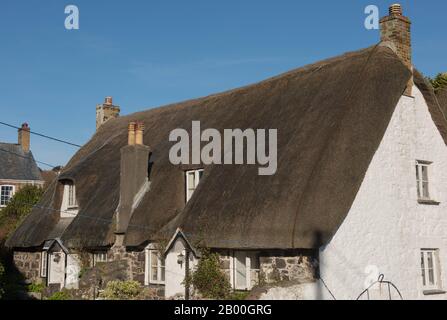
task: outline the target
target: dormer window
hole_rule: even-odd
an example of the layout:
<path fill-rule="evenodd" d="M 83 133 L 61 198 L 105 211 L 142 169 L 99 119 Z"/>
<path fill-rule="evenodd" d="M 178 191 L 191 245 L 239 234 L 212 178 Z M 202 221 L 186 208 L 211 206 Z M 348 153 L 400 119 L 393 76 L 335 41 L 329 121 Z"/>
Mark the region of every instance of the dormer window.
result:
<path fill-rule="evenodd" d="M 200 169 L 196 170 L 186 171 L 186 202 L 188 202 L 191 198 L 199 183 L 203 175 L 204 171 L 203 169 Z"/>
<path fill-rule="evenodd" d="M 69 181 L 68 181 L 64 183 L 64 187 L 62 204 L 61 213 L 61 217 L 67 217 L 67 218 L 75 216 L 78 212 L 78 206 L 76 196 L 76 188 L 73 182 Z"/>

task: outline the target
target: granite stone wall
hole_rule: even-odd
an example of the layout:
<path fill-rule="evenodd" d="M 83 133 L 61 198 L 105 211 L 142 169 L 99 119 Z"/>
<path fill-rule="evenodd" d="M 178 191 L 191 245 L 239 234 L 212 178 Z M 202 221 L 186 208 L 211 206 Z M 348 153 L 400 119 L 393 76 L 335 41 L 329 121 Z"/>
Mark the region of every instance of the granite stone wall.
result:
<path fill-rule="evenodd" d="M 259 259 L 260 269 L 260 282 L 270 284 L 279 282 L 296 281 L 302 283 L 313 281 L 318 278 L 318 259 L 310 252 L 302 252 L 298 251 L 294 252 L 284 252 L 279 251 L 275 252 L 265 252 L 261 254 Z"/>
<path fill-rule="evenodd" d="M 37 283 L 42 281 L 42 277 L 41 279 L 40 274 L 41 252 L 21 252 L 15 251 L 13 257 L 15 266 L 18 270 L 25 278 L 26 282 L 33 283 Z"/>
<path fill-rule="evenodd" d="M 251 267 L 250 272 L 251 286 L 254 287 L 260 285 L 291 281 L 302 283 L 311 282 L 318 278 L 318 261 L 316 253 L 310 250 L 273 250 L 269 251 L 252 251 L 248 254 L 251 258 Z M 231 250 L 219 250 L 220 266 L 229 281 L 231 278 L 230 274 L 231 270 L 231 257 L 233 253 Z"/>

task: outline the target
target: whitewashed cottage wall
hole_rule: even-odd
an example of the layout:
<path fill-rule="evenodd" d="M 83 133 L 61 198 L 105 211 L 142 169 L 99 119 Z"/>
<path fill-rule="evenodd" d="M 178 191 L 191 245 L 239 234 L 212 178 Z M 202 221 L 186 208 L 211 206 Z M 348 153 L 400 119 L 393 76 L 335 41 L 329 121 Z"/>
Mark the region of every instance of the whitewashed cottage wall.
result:
<path fill-rule="evenodd" d="M 422 285 L 420 248 L 438 248 L 441 265 L 442 288 L 447 290 L 447 148 L 432 119 L 425 101 L 420 91 L 415 86 L 413 92 L 414 98 L 403 96 L 397 106 L 389 126 L 378 150 L 371 163 L 359 192 L 347 217 L 329 244 L 320 250 L 321 276 L 337 299 L 355 299 L 367 285 L 368 276 L 375 278 L 377 272 L 382 273 L 398 287 L 405 299 L 447 299 L 447 294 L 424 295 Z M 439 201 L 441 205 L 423 205 L 418 203 L 415 164 L 416 160 L 434 161 L 430 175 L 430 186 L 433 200 Z"/>

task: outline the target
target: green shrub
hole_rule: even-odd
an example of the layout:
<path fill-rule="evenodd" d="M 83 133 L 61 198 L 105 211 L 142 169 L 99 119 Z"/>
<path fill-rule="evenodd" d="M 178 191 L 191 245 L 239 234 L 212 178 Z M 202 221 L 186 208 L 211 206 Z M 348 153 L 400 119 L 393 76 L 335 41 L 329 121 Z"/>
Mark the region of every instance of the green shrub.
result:
<path fill-rule="evenodd" d="M 231 291 L 231 286 L 227 278 L 220 268 L 220 263 L 218 254 L 211 253 L 205 250 L 202 254 L 202 257 L 199 261 L 197 267 L 186 282 L 192 284 L 195 289 L 200 293 L 203 298 L 208 299 L 226 299 L 229 295 Z"/>
<path fill-rule="evenodd" d="M 250 293 L 249 291 L 236 291 L 232 293 L 226 298 L 229 300 L 246 300 Z"/>
<path fill-rule="evenodd" d="M 43 283 L 33 283 L 29 285 L 28 286 L 28 292 L 37 293 L 42 293 L 44 291 L 45 287 Z"/>
<path fill-rule="evenodd" d="M 71 300 L 71 298 L 72 298 L 68 292 L 64 291 L 60 291 L 55 293 L 51 296 L 46 299 L 49 300 Z"/>
<path fill-rule="evenodd" d="M 109 281 L 104 291 L 100 294 L 100 298 L 108 300 L 128 300 L 137 299 L 142 291 L 142 287 L 140 283 L 136 281 Z"/>
<path fill-rule="evenodd" d="M 39 202 L 44 192 L 42 188 L 35 186 L 28 185 L 23 187 L 17 192 L 15 194 L 6 207 L 0 211 L 0 242 L 4 241 L 18 226 L 26 217 L 31 211 L 34 205 Z"/>
<path fill-rule="evenodd" d="M 435 90 L 436 91 L 440 90 L 444 88 L 447 88 L 447 73 L 439 73 L 435 78 L 431 79 L 429 77 L 429 80 Z"/>

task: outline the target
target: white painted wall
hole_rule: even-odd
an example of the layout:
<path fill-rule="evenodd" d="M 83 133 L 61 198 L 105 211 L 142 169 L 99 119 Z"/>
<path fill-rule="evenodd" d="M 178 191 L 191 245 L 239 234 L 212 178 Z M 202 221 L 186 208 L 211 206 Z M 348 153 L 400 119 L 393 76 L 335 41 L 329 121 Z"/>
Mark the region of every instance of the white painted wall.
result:
<path fill-rule="evenodd" d="M 331 300 L 332 298 L 327 290 L 324 290 L 324 285 L 319 281 L 313 282 L 300 284 L 284 287 L 279 286 L 270 288 L 264 293 L 260 296 L 259 300 L 324 300 Z"/>
<path fill-rule="evenodd" d="M 185 288 L 183 284 L 185 277 L 185 264 L 180 265 L 178 262 L 178 256 L 181 252 L 186 258 L 185 251 L 186 246 L 183 239 L 178 238 L 172 246 L 172 247 L 166 256 L 165 265 L 165 298 L 171 298 L 177 296 L 184 296 L 185 292 Z M 190 273 L 194 269 L 197 264 L 197 260 L 194 258 L 192 253 L 190 253 L 190 263 L 189 261 Z"/>
<path fill-rule="evenodd" d="M 67 257 L 66 279 L 65 287 L 68 289 L 79 289 L 79 276 L 81 269 L 81 261 L 79 256 L 75 254 L 68 254 Z"/>
<path fill-rule="evenodd" d="M 355 299 L 366 287 L 368 278 L 376 280 L 378 273 L 382 273 L 398 287 L 405 299 L 447 299 L 447 294 L 427 296 L 423 294 L 420 255 L 420 248 L 439 248 L 443 289 L 447 288 L 447 148 L 432 120 L 425 101 L 419 90 L 414 86 L 414 98 L 402 97 L 397 107 L 381 144 L 371 163 L 359 192 L 347 217 L 329 244 L 320 250 L 321 276 L 337 299 Z M 415 160 L 433 161 L 433 169 L 430 175 L 431 187 L 434 200 L 441 202 L 440 206 L 418 205 L 417 198 Z"/>
<path fill-rule="evenodd" d="M 65 283 L 65 253 L 64 253 L 60 251 L 58 252 L 52 252 L 49 254 L 48 267 L 48 283 L 51 284 L 60 284 L 61 288 L 63 288 Z"/>

